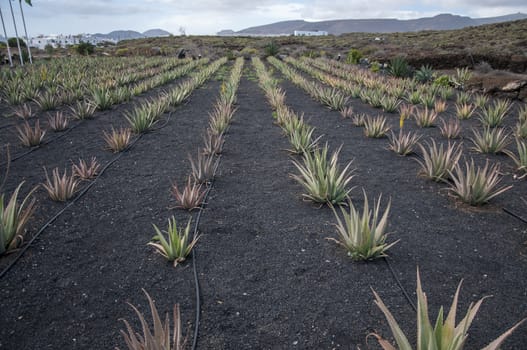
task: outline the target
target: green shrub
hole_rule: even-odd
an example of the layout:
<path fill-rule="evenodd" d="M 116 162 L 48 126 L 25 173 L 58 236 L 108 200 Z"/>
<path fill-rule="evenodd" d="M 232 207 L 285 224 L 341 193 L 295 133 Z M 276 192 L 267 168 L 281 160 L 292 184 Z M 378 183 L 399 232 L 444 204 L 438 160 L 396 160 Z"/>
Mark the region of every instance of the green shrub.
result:
<path fill-rule="evenodd" d="M 379 62 L 375 61 L 373 61 L 370 66 L 370 70 L 375 73 L 380 71 L 381 66 Z"/>
<path fill-rule="evenodd" d="M 240 53 L 244 58 L 248 59 L 254 56 L 257 56 L 258 54 L 258 50 L 252 47 L 246 47 L 240 51 Z"/>
<path fill-rule="evenodd" d="M 451 80 L 449 76 L 447 75 L 442 75 L 438 77 L 433 81 L 433 85 L 439 86 L 448 87 L 451 85 Z"/>
<path fill-rule="evenodd" d="M 86 56 L 89 55 L 93 54 L 95 50 L 95 46 L 93 44 L 86 42 L 80 42 L 79 44 L 75 46 L 75 50 L 78 54 Z"/>
<path fill-rule="evenodd" d="M 266 45 L 264 47 L 264 52 L 266 57 L 278 55 L 280 47 L 279 46 L 275 41 L 271 41 Z"/>
<path fill-rule="evenodd" d="M 346 61 L 349 64 L 358 64 L 360 60 L 363 56 L 361 52 L 357 49 L 353 48 L 352 50 L 351 48 L 347 54 Z"/>
<path fill-rule="evenodd" d="M 53 46 L 50 44 L 46 44 L 44 48 L 45 52 L 49 55 L 53 54 L 54 50 Z"/>
<path fill-rule="evenodd" d="M 17 38 L 15 37 L 13 37 L 8 39 L 8 44 L 10 48 L 14 48 L 18 47 L 17 44 Z M 20 47 L 27 47 L 25 41 L 21 38 L 19 38 Z"/>
<path fill-rule="evenodd" d="M 116 56 L 117 56 L 121 57 L 126 56 L 129 54 L 129 49 L 127 48 L 120 48 L 116 50 L 115 55 Z"/>

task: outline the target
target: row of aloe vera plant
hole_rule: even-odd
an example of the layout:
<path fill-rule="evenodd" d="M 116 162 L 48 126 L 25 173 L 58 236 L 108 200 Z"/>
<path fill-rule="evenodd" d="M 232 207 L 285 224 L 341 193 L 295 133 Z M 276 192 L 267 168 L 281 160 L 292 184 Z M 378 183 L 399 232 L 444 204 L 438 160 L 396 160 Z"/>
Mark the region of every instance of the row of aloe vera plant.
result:
<path fill-rule="evenodd" d="M 123 113 L 130 127 L 112 128 L 109 132 L 103 131 L 104 138 L 109 149 L 114 152 L 120 152 L 126 149 L 131 141 L 133 134 L 141 134 L 150 131 L 159 120 L 162 115 L 170 110 L 171 107 L 175 107 L 181 103 L 197 88 L 210 78 L 225 62 L 225 58 L 221 58 L 201 70 L 194 72 L 190 78 L 182 82 L 167 92 L 161 92 L 157 97 L 137 106 L 133 110 Z"/>
<path fill-rule="evenodd" d="M 0 84 L 0 97 L 10 105 L 14 107 L 33 100 L 42 110 L 52 109 L 62 104 L 71 104 L 80 99 L 96 88 L 105 88 L 119 91 L 119 88 L 162 74 L 189 61 L 172 59 L 161 61 L 157 60 L 145 61 L 140 64 L 133 64 L 139 60 L 124 60 L 116 62 L 112 59 L 103 60 L 92 58 L 82 64 L 77 59 L 53 61 L 38 65 L 19 68 L 10 74 L 3 73 L 5 79 Z M 64 70 L 67 66 L 71 70 Z M 61 62 L 64 66 L 57 65 Z"/>
<path fill-rule="evenodd" d="M 138 134 L 146 132 L 150 128 L 142 128 L 141 125 L 154 125 L 165 112 L 171 107 L 179 104 L 190 95 L 192 91 L 203 84 L 219 67 L 225 63 L 226 59 L 220 59 L 194 74 L 191 78 L 181 83 L 169 91 L 161 93 L 158 97 L 136 107 L 134 111 L 125 116 L 131 126 L 130 128 L 113 129 L 109 132 L 103 130 L 103 137 L 106 143 L 106 147 L 113 152 L 120 152 L 128 148 L 132 138 L 132 132 Z M 80 159 L 78 163 L 72 165 L 70 175 L 67 168 L 62 172 L 56 167 L 49 173 L 45 168 L 45 181 L 41 184 L 53 201 L 65 202 L 72 198 L 78 191 L 82 181 L 87 181 L 95 177 L 101 166 L 94 156 L 88 161 Z M 2 252 L 17 248 L 23 241 L 27 223 L 34 209 L 34 200 L 30 198 L 38 186 L 32 189 L 28 195 L 19 204 L 18 195 L 23 182 L 13 192 L 8 202 L 4 205 L 4 193 L 1 197 L 0 215 L 4 215 L 9 222 L 18 223 L 7 228 L 1 228 L 2 240 Z M 6 163 L 8 167 L 11 160 L 7 159 Z"/>
<path fill-rule="evenodd" d="M 174 182 L 171 190 L 176 202 L 176 207 L 190 211 L 201 207 L 207 191 L 205 187 L 210 186 L 218 160 L 217 156 L 221 154 L 224 142 L 224 134 L 233 117 L 235 111 L 236 95 L 244 63 L 243 58 L 238 58 L 234 64 L 229 77 L 221 86 L 220 94 L 209 115 L 209 126 L 204 136 L 204 143 L 203 148 L 199 150 L 196 158 L 189 157 L 191 165 L 191 174 L 188 175 L 183 190 Z M 149 302 L 150 311 L 153 317 L 153 331 L 150 330 L 143 314 L 135 307 L 131 305 L 143 325 L 141 335 L 132 329 L 128 321 L 124 320 L 126 331 L 121 331 L 128 349 L 132 350 L 147 349 L 184 349 L 187 340 L 182 335 L 179 305 L 175 303 L 173 313 L 173 330 L 170 329 L 170 320 L 167 313 L 164 323 L 160 318 L 156 307 L 148 293 L 143 290 Z M 161 230 L 154 224 L 155 235 L 149 245 L 153 246 L 160 254 L 176 266 L 185 261 L 200 237 L 191 237 L 192 218 L 190 215 L 185 227 L 178 227 L 175 217 L 173 216 L 169 218 L 167 230 Z"/>
<path fill-rule="evenodd" d="M 308 191 L 307 197 L 312 200 L 324 200 L 331 203 L 328 198 L 315 195 L 309 189 L 318 187 L 305 184 L 316 184 L 318 175 L 327 179 L 333 175 L 344 182 L 351 181 L 352 175 L 346 172 L 350 163 L 341 172 L 336 166 L 338 151 L 334 153 L 329 162 L 327 160 L 327 146 L 323 147 L 321 152 L 317 152 L 317 139 L 312 139 L 312 129 L 303 122 L 303 118 L 299 117 L 285 105 L 285 92 L 278 87 L 277 81 L 270 76 L 262 62 L 258 59 L 253 59 L 253 63 L 260 81 L 260 85 L 265 92 L 267 98 L 274 110 L 274 114 L 278 124 L 288 133 L 288 124 L 302 125 L 306 130 L 305 148 L 298 149 L 304 154 L 313 154 L 304 158 L 304 164 L 294 161 L 295 166 L 300 170 L 301 175 L 293 175 Z M 340 238 L 339 243 L 348 248 L 352 256 L 360 259 L 371 258 L 385 255 L 385 251 L 397 242 L 387 244 L 385 232 L 390 204 L 382 215 L 380 211 L 380 198 L 374 206 L 373 215 L 369 208 L 366 194 L 364 192 L 364 207 L 362 215 L 354 208 L 353 203 L 349 202 L 349 213 L 341 207 L 342 218 L 334 211 L 337 221 L 336 227 Z M 462 349 L 468 334 L 468 330 L 484 299 L 480 299 L 475 305 L 470 305 L 465 317 L 456 325 L 456 312 L 460 286 L 458 287 L 449 313 L 445 321 L 441 310 L 435 323 L 431 324 L 428 313 L 428 303 L 422 288 L 418 270 L 417 277 L 417 295 L 418 299 L 417 316 L 417 341 L 418 347 L 440 349 Z M 413 349 L 400 326 L 377 293 L 373 291 L 376 304 L 385 315 L 397 344 L 400 349 Z M 484 350 L 491 350 L 498 349 L 503 342 L 524 320 L 522 320 L 488 345 Z M 372 333 L 384 350 L 396 350 L 394 346 L 378 334 Z M 365 247 L 370 244 L 368 248 L 362 251 L 355 249 L 361 245 Z M 317 162 L 326 166 L 311 166 Z M 344 187 L 340 193 L 350 193 Z"/>
<path fill-rule="evenodd" d="M 467 93 L 461 92 L 457 94 L 456 113 L 457 119 L 444 120 L 440 118 L 441 124 L 439 128 L 441 135 L 449 139 L 458 138 L 461 131 L 461 126 L 458 120 L 465 120 L 474 115 L 477 107 L 478 118 L 484 131 L 472 130 L 473 135 L 470 139 L 474 145 L 473 150 L 479 153 L 489 153 L 493 154 L 506 153 L 514 162 L 521 178 L 527 171 L 527 155 L 525 154 L 527 130 L 527 106 L 520 107 L 517 113 L 518 118 L 512 133 L 516 140 L 516 154 L 505 148 L 511 143 L 509 134 L 505 129 L 500 129 L 511 109 L 512 103 L 507 100 L 495 100 L 493 104 L 488 104 L 488 97 L 484 95 L 471 96 Z M 445 112 L 447 102 L 435 99 L 435 92 L 432 88 L 430 103 L 426 104 L 424 109 L 420 109 L 397 102 L 390 102 L 391 107 L 383 110 L 390 112 L 399 111 L 401 122 L 410 118 L 414 119 L 419 127 L 429 127 L 434 126 L 439 113 Z M 352 107 L 348 106 L 341 110 L 342 116 L 351 117 L 355 125 L 365 127 L 365 134 L 370 137 L 383 137 L 389 130 L 386 118 L 379 116 L 375 118 L 368 118 L 362 114 L 354 115 Z M 335 81 L 335 77 L 319 71 L 311 71 L 307 63 L 301 64 L 296 60 L 288 57 L 288 62 L 295 64 L 319 79 L 330 84 Z M 387 93 L 379 90 L 378 85 L 374 88 L 369 90 L 373 95 L 382 96 Z M 311 63 L 319 62 L 311 59 L 304 60 Z M 387 78 L 378 76 L 378 81 Z M 377 79 L 371 76 L 370 81 Z M 369 91 L 362 94 L 370 95 Z M 472 99 L 474 104 L 468 102 Z"/>
<path fill-rule="evenodd" d="M 354 176 L 351 161 L 341 169 L 338 162 L 340 148 L 330 155 L 328 145 L 319 146 L 320 137 L 314 138 L 314 128 L 285 103 L 285 93 L 278 85 L 277 81 L 271 77 L 264 65 L 259 59 L 255 58 L 253 62 L 262 87 L 272 108 L 276 123 L 281 127 L 291 144 L 291 153 L 302 155 L 302 160 L 293 159 L 293 163 L 298 173 L 291 176 L 302 185 L 305 191 L 304 198 L 319 204 L 327 204 L 331 207 L 340 206 L 342 218 L 334 209 L 339 237 L 338 242 L 345 247 L 352 258 L 358 260 L 369 260 L 385 256 L 386 252 L 394 243 L 386 243 L 386 230 L 390 204 L 386 208 L 383 214 L 380 207 L 381 198 L 375 201 L 373 213 L 369 209 L 367 196 L 364 192 L 364 209 L 362 214 L 355 208 L 350 198 L 351 189 L 350 184 Z M 349 205 L 349 212 L 342 208 L 343 205 Z M 356 227 L 350 222 L 361 222 Z"/>
<path fill-rule="evenodd" d="M 426 142 L 426 148 L 419 144 L 423 154 L 423 162 L 419 161 L 422 168 L 421 174 L 434 174 L 438 172 L 443 173 L 442 177 L 435 177 L 436 181 L 446 181 L 451 179 L 450 190 L 455 196 L 467 204 L 476 206 L 484 204 L 494 197 L 506 191 L 512 187 L 499 187 L 500 179 L 500 165 L 489 166 L 487 162 L 484 167 L 476 167 L 473 160 L 466 161 L 464 169 L 457 164 L 461 153 L 461 145 L 459 149 L 459 157 L 452 158 L 452 162 L 447 164 L 440 158 L 443 154 L 447 156 L 450 152 L 442 152 L 442 147 L 438 148 L 435 143 Z M 509 155 L 514 162 L 521 178 L 527 171 L 527 144 L 518 131 L 524 123 L 525 109 L 520 109 L 516 134 L 517 156 L 514 152 L 504 149 L 509 143 L 509 135 L 499 127 L 510 109 L 511 103 L 505 100 L 498 100 L 491 106 L 482 106 L 479 119 L 484 127 L 483 133 L 473 129 L 473 136 L 471 140 L 475 146 L 471 149 L 480 153 L 490 153 L 495 154 L 503 152 Z M 425 109 L 417 110 L 414 106 L 402 105 L 397 107 L 400 117 L 400 129 L 399 134 L 391 133 L 389 148 L 403 156 L 412 153 L 421 136 L 416 134 L 404 133 L 401 128 L 407 118 L 415 118 L 417 125 L 421 127 L 431 127 L 437 117 L 437 111 Z M 390 130 L 386 117 L 382 116 L 372 117 L 361 115 L 354 115 L 352 107 L 348 106 L 341 109 L 341 114 L 345 117 L 350 117 L 355 125 L 364 127 L 365 136 L 376 138 L 385 137 Z M 459 135 L 460 127 L 455 118 L 447 123 L 442 119 L 441 133 L 448 138 L 453 138 Z M 297 82 L 307 81 L 291 68 L 282 63 L 278 67 L 283 71 L 289 72 L 285 76 L 295 77 Z M 328 81 L 332 81 L 324 73 L 318 72 L 313 75 Z M 308 88 L 309 82 L 299 85 L 312 95 Z M 293 62 L 294 58 L 287 61 Z M 304 69 L 309 72 L 309 67 Z M 438 167 L 442 169 L 433 169 Z"/>
<path fill-rule="evenodd" d="M 419 84 L 413 80 L 405 79 L 399 79 L 377 75 L 367 71 L 361 74 L 370 75 L 367 84 L 362 84 L 360 88 L 360 95 L 355 96 L 349 88 L 349 80 L 355 75 L 360 76 L 362 71 L 355 67 L 350 66 L 348 73 L 339 73 L 339 69 L 334 69 L 332 61 L 322 60 L 316 60 L 305 58 L 301 61 L 288 57 L 288 62 L 301 69 L 323 82 L 333 87 L 338 88 L 354 97 L 358 97 L 375 108 L 381 108 L 386 112 L 392 113 L 397 111 L 399 106 L 406 108 L 411 108 L 403 105 L 405 102 L 411 105 L 422 104 L 424 109 L 416 109 L 415 119 L 418 126 L 426 127 L 433 126 L 439 114 L 446 110 L 446 98 L 437 98 L 444 95 L 441 92 L 444 87 L 428 84 Z M 460 91 L 456 96 L 457 101 L 455 105 L 456 115 L 460 120 L 465 120 L 477 113 L 482 126 L 493 128 L 502 126 L 511 108 L 511 102 L 507 100 L 496 100 L 490 106 L 488 96 L 478 94 L 474 95 Z M 515 137 L 525 138 L 527 131 L 526 117 L 527 113 L 527 107 L 523 106 L 518 111 L 518 120 L 513 130 Z M 321 66 L 325 67 L 325 71 L 314 69 Z M 440 118 L 443 127 L 449 124 Z M 392 92 L 394 84 L 398 84 L 395 93 Z M 347 112 L 346 106 L 341 112 Z M 412 91 L 413 85 L 418 87 Z M 454 137 L 460 134 L 455 132 Z"/>
<path fill-rule="evenodd" d="M 62 111 L 47 114 L 47 124 L 50 129 L 55 132 L 63 131 L 67 129 L 71 119 L 79 121 L 90 119 L 94 114 L 96 110 L 103 110 L 111 108 L 112 105 L 128 101 L 132 96 L 164 84 L 191 73 L 196 67 L 207 62 L 207 59 L 199 61 L 191 61 L 159 76 L 155 76 L 153 79 L 141 82 L 138 86 L 122 87 L 117 91 L 127 91 L 124 93 L 117 93 L 108 89 L 102 89 L 97 87 L 92 93 L 91 98 L 83 101 L 77 101 L 76 105 L 69 107 L 71 112 L 69 116 Z M 47 130 L 41 126 L 38 119 L 32 126 L 27 119 L 21 124 L 16 126 L 16 130 L 20 141 L 23 146 L 30 147 L 38 146 L 42 143 Z M 17 110 L 25 120 L 32 115 L 31 108 L 25 104 Z"/>
<path fill-rule="evenodd" d="M 333 66 L 326 61 L 314 60 L 305 58 L 301 61 L 288 57 L 287 62 L 304 71 L 321 81 L 333 87 L 338 88 L 354 97 L 358 97 L 375 108 L 381 108 L 386 112 L 396 112 L 398 105 L 405 102 L 412 105 L 420 104 L 426 109 L 434 110 L 436 114 L 444 112 L 446 108 L 446 98 L 442 98 L 441 86 L 427 84 L 417 84 L 414 80 L 400 79 L 377 75 L 370 72 L 362 73 L 370 76 L 367 84 L 360 85 L 360 95 L 354 95 L 349 87 L 352 72 L 338 74 L 339 70 L 332 69 Z M 460 91 L 456 96 L 456 115 L 460 120 L 469 119 L 478 109 L 480 122 L 485 126 L 494 127 L 501 126 L 511 107 L 510 101 L 504 100 L 497 100 L 490 106 L 488 96 L 478 94 L 474 95 Z M 515 128 L 516 134 L 521 135 L 526 126 L 521 116 Z M 361 76 L 361 72 L 357 67 L 350 66 L 354 74 Z M 519 116 L 526 113 L 525 106 L 518 111 Z M 316 69 L 321 64 L 327 68 L 323 71 Z M 392 90 L 394 84 L 398 84 L 395 94 Z M 412 85 L 418 85 L 417 89 L 412 90 Z"/>
<path fill-rule="evenodd" d="M 68 89 L 67 91 L 73 98 L 67 97 L 65 101 L 63 95 L 61 88 L 54 86 L 34 100 L 41 110 L 48 111 L 57 108 L 61 103 L 65 103 L 73 107 L 88 103 L 92 105 L 99 110 L 104 110 L 109 109 L 113 105 L 129 101 L 132 96 L 136 96 L 147 91 L 157 87 L 163 85 L 189 73 L 199 65 L 207 63 L 206 59 L 198 61 L 187 61 L 183 64 L 179 64 L 175 67 L 171 65 L 164 70 L 158 72 L 146 79 L 140 80 L 133 84 L 129 84 L 121 86 L 117 84 L 115 80 L 105 81 L 89 84 L 84 84 L 74 89 Z M 23 104 L 22 106 L 14 108 L 14 114 L 18 116 L 25 116 L 25 119 L 32 116 L 30 112 L 31 110 L 28 104 Z"/>
<path fill-rule="evenodd" d="M 241 69 L 243 65 L 243 60 L 237 60 L 228 79 L 222 85 L 219 97 L 215 103 L 209 116 L 209 127 L 204 136 L 204 147 L 197 154 L 195 158 L 189 156 L 191 167 L 191 172 L 182 186 L 174 181 L 171 188 L 171 192 L 176 202 L 175 208 L 179 208 L 190 211 L 201 208 L 207 189 L 214 175 L 214 171 L 217 160 L 216 156 L 221 154 L 224 142 L 224 134 L 235 112 L 236 93 L 241 75 Z M 165 239 L 160 230 L 156 226 L 156 239 L 160 243 L 152 243 L 169 261 L 173 261 L 174 265 L 185 260 L 198 238 L 196 236 L 193 241 L 189 242 L 189 237 L 192 217 L 190 217 L 185 228 L 180 230 L 176 226 L 175 216 L 169 218 L 169 227 L 167 231 L 170 240 Z M 182 246 L 184 242 L 188 249 L 176 249 L 177 246 Z M 174 246 L 170 246 L 169 242 L 173 242 Z"/>

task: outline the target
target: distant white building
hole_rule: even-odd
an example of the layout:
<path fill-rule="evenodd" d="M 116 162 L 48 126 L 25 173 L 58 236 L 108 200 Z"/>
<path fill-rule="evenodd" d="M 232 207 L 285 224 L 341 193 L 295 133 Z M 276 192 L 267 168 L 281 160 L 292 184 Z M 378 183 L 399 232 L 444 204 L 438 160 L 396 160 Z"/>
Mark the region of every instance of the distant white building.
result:
<path fill-rule="evenodd" d="M 29 39 L 30 47 L 36 47 L 40 49 L 44 49 L 48 44 L 54 48 L 61 47 L 65 47 L 79 44 L 81 42 L 85 42 L 90 43 L 94 45 L 104 42 L 115 42 L 115 40 L 107 38 L 96 37 L 89 34 L 71 35 L 63 35 L 61 34 L 57 35 L 54 34 L 50 35 L 41 35 Z"/>
<path fill-rule="evenodd" d="M 327 36 L 329 32 L 325 31 L 305 31 L 295 30 L 294 32 L 294 36 Z"/>
<path fill-rule="evenodd" d="M 223 30 L 221 31 L 216 33 L 217 36 L 230 37 L 278 37 L 289 36 L 292 34 L 284 33 L 275 34 L 263 33 L 252 33 L 236 32 L 232 30 Z"/>

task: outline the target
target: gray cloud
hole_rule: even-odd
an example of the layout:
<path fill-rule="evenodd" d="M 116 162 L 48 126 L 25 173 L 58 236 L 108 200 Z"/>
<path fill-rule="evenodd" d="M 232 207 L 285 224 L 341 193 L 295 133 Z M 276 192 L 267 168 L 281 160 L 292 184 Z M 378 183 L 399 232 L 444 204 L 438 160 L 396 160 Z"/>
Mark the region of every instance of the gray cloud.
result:
<path fill-rule="evenodd" d="M 159 26 L 176 34 L 180 25 L 187 27 L 187 33 L 212 34 L 222 29 L 232 29 L 237 30 L 252 26 L 293 19 L 321 20 L 351 18 L 377 18 L 381 17 L 414 18 L 433 15 L 447 12 L 475 17 L 494 16 L 517 12 L 527 12 L 527 5 L 524 0 L 424 0 L 420 1 L 404 0 L 378 0 L 374 1 L 360 0 L 355 1 L 343 0 L 334 0 L 330 2 L 321 0 L 290 0 L 286 1 L 272 0 L 141 0 L 88 0 L 81 2 L 62 0 L 40 0 L 34 2 L 33 6 L 26 11 L 29 27 L 40 33 L 58 32 L 67 33 L 94 32 L 108 31 L 116 29 L 128 29 L 141 30 Z M 0 3 L 4 8 L 6 3 Z"/>

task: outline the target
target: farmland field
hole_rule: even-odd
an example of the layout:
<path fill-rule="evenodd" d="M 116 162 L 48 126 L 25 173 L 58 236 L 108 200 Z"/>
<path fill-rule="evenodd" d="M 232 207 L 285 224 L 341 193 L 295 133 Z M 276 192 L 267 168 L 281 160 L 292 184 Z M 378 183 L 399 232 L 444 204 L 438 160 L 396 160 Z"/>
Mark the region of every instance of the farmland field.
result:
<path fill-rule="evenodd" d="M 526 241 L 527 171 L 512 159 L 527 138 L 527 108 L 515 100 L 504 108 L 503 118 L 490 125 L 483 115 L 504 101 L 472 95 L 459 90 L 390 77 L 326 59 L 324 59 L 182 60 L 162 58 L 128 58 L 66 59 L 57 66 L 34 65 L 30 72 L 2 71 L 0 108 L 1 176 L 9 170 L 1 192 L 8 198 L 22 182 L 20 199 L 34 188 L 35 210 L 28 223 L 24 240 L 0 257 L 0 349 L 107 349 L 126 346 L 120 331 L 126 318 L 138 331 L 141 326 L 128 302 L 149 316 L 145 288 L 163 314 L 178 303 L 188 347 L 207 349 L 334 349 L 379 348 L 372 332 L 393 340 L 385 315 L 374 303 L 373 288 L 393 314 L 413 344 L 416 331 L 416 271 L 418 267 L 433 322 L 441 305 L 448 309 L 460 280 L 459 320 L 471 303 L 487 296 L 470 329 L 466 349 L 482 348 L 527 315 Z M 340 171 L 349 163 L 353 176 L 346 186 L 352 205 L 362 211 L 366 195 L 372 208 L 378 200 L 383 211 L 390 204 L 386 243 L 398 242 L 375 260 L 354 259 L 338 241 L 335 216 L 330 205 L 310 200 L 297 178 L 304 156 L 289 142 L 294 123 L 313 128 L 312 142 L 318 137 L 317 147 L 337 151 Z M 195 211 L 182 210 L 173 195 L 173 184 L 183 187 L 206 140 L 216 133 L 226 141 L 217 155 L 211 155 L 216 165 L 213 178 L 203 181 L 204 201 Z M 512 186 L 480 206 L 465 204 L 448 187 L 472 159 L 476 167 L 496 169 L 500 189 Z M 182 227 L 192 218 L 191 231 L 200 236 L 191 255 L 175 267 L 147 244 L 155 234 L 154 225 L 165 230 L 172 215 Z M 78 181 L 73 197 L 63 202 L 51 200 L 43 184 L 55 168 L 70 175 L 72 165 L 95 157 L 100 166 L 94 177 Z M 437 179 L 422 174 L 420 163 L 433 143 L 445 148 L 457 146 L 459 167 Z M 388 148 L 400 132 L 420 136 L 419 144 L 404 157 Z M 478 134 L 503 132 L 505 149 L 483 151 L 474 142 Z M 504 342 L 503 349 L 523 349 L 527 343 L 527 326 L 523 324 Z M 109 150 L 108 135 L 131 128 L 130 143 L 121 150 Z M 36 124 L 47 131 L 35 146 L 24 146 L 19 139 L 25 127 L 35 131 Z M 385 129 L 374 137 L 366 137 L 364 125 L 385 118 Z M 52 131 L 49 118 L 63 115 L 69 123 L 62 131 Z M 451 122 L 460 128 L 450 140 L 441 133 Z M 147 126 L 140 128 L 133 118 L 143 113 L 149 114 Z M 430 127 L 423 127 L 425 113 L 433 114 Z M 224 126 L 218 116 L 224 106 L 228 111 Z M 406 119 L 399 116 L 405 105 L 410 110 Z"/>

